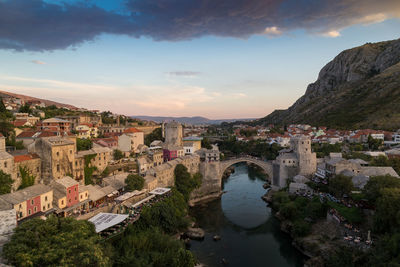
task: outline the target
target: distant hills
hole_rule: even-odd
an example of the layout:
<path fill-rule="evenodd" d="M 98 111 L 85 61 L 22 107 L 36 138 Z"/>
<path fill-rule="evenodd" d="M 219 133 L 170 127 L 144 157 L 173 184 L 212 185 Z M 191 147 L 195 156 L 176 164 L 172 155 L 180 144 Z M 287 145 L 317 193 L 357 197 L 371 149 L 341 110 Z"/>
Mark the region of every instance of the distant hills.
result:
<path fill-rule="evenodd" d="M 188 124 L 196 125 L 205 124 L 211 125 L 212 124 L 220 124 L 224 122 L 246 121 L 250 121 L 255 119 L 223 119 L 213 120 L 203 117 L 199 116 L 191 117 L 172 117 L 152 116 L 129 116 L 132 118 L 136 118 L 141 120 L 145 120 L 157 122 L 159 123 L 172 121 L 174 120 L 181 123 Z"/>
<path fill-rule="evenodd" d="M 369 43 L 342 52 L 321 69 L 317 81 L 309 85 L 304 95 L 295 102 L 292 106 L 285 110 L 276 110 L 264 118 L 252 122 L 252 124 L 267 124 L 272 123 L 282 125 L 294 123 L 305 123 L 317 126 L 321 125 L 339 128 L 365 128 L 396 129 L 400 128 L 400 39 L 376 43 Z"/>
<path fill-rule="evenodd" d="M 59 108 L 77 109 L 78 108 L 74 106 L 69 104 L 65 104 L 49 100 L 33 97 L 20 94 L 10 93 L 11 92 L 1 91 L 0 89 L 0 95 L 1 97 L 5 97 L 9 96 L 22 99 L 24 102 L 33 100 L 38 101 L 40 101 L 46 104 L 46 106 L 49 106 L 54 105 Z"/>

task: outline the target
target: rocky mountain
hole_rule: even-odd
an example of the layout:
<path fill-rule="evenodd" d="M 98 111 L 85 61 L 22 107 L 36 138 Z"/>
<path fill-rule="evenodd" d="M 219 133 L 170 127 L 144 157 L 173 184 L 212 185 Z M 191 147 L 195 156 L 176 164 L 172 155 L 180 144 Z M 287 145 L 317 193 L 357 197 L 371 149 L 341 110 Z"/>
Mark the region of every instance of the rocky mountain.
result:
<path fill-rule="evenodd" d="M 191 117 L 171 117 L 151 116 L 131 116 L 131 118 L 134 118 L 144 120 L 153 121 L 158 123 L 165 122 L 169 122 L 174 120 L 181 123 L 196 125 L 207 124 L 207 125 L 214 124 L 219 124 L 223 122 L 232 122 L 240 120 L 240 121 L 244 121 L 255 120 L 253 119 L 223 119 L 213 120 L 203 117 L 199 116 Z"/>
<path fill-rule="evenodd" d="M 306 123 L 314 125 L 322 125 L 340 128 L 369 128 L 396 129 L 400 128 L 400 39 L 376 43 L 368 43 L 362 46 L 343 51 L 330 62 L 322 68 L 316 81 L 308 86 L 305 94 L 286 110 L 276 110 L 264 118 L 257 120 L 256 124 L 273 123 L 282 125 L 293 123 Z"/>

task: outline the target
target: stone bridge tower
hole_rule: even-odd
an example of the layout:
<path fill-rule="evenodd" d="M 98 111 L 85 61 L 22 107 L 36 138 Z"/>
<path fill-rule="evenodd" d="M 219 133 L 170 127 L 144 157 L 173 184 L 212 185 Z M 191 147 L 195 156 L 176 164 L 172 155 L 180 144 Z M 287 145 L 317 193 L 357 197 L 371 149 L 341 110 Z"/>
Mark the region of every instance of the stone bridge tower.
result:
<path fill-rule="evenodd" d="M 313 153 L 311 149 L 311 141 L 310 137 L 304 136 L 297 136 L 299 137 L 295 137 L 291 138 L 291 146 L 297 158 L 298 162 L 298 174 L 303 175 L 312 175 L 316 170 L 317 162 L 316 157 L 316 153 Z"/>

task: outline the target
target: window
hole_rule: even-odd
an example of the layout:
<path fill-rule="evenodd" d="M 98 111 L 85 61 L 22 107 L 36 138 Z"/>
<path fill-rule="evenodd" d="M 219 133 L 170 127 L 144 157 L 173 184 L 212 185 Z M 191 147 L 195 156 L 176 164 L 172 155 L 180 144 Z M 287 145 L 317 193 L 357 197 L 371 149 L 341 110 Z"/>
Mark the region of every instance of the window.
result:
<path fill-rule="evenodd" d="M 70 150 L 70 154 L 72 154 L 72 150 Z"/>
<path fill-rule="evenodd" d="M 71 192 L 70 188 L 68 192 L 69 192 L 70 195 Z"/>
<path fill-rule="evenodd" d="M 50 208 L 50 204 L 48 202 L 47 207 Z"/>
<path fill-rule="evenodd" d="M 85 194 L 86 198 L 88 195 L 87 191 Z"/>
<path fill-rule="evenodd" d="M 77 190 L 76 186 L 74 189 L 75 193 Z"/>
<path fill-rule="evenodd" d="M 77 197 L 75 195 L 75 200 L 77 200 Z"/>
<path fill-rule="evenodd" d="M 34 212 L 37 212 L 37 207 L 35 205 L 34 210 Z"/>
<path fill-rule="evenodd" d="M 60 170 L 60 166 L 61 165 L 57 164 L 57 172 L 61 171 Z"/>
<path fill-rule="evenodd" d="M 46 208 L 44 205 L 42 209 L 44 212 Z"/>
<path fill-rule="evenodd" d="M 84 196 L 80 195 L 80 199 L 84 198 L 82 197 Z"/>
<path fill-rule="evenodd" d="M 31 205 L 34 205 L 34 200 L 32 198 L 31 203 Z"/>
<path fill-rule="evenodd" d="M 7 168 L 7 162 L 4 162 L 4 167 Z"/>
<path fill-rule="evenodd" d="M 49 200 L 48 199 L 46 195 L 45 197 L 45 201 Z"/>
<path fill-rule="evenodd" d="M 56 155 L 59 156 L 59 152 L 56 152 Z"/>
<path fill-rule="evenodd" d="M 61 200 L 61 205 L 64 205 L 64 200 Z"/>
<path fill-rule="evenodd" d="M 38 172 L 40 172 L 40 167 L 37 167 L 36 170 Z"/>
<path fill-rule="evenodd" d="M 28 212 L 29 215 L 31 215 L 31 209 L 29 209 Z"/>
<path fill-rule="evenodd" d="M 69 203 L 71 203 L 71 199 L 69 199 Z"/>

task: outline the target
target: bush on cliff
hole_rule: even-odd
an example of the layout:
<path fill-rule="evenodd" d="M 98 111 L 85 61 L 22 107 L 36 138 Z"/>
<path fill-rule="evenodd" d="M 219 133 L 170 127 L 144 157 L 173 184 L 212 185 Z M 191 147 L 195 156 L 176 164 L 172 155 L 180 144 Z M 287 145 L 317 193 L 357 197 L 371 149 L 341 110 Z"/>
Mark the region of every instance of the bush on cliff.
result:
<path fill-rule="evenodd" d="M 311 231 L 311 225 L 302 219 L 298 219 L 300 220 L 296 220 L 293 224 L 293 234 L 297 237 L 303 237 L 308 235 Z"/>
<path fill-rule="evenodd" d="M 182 164 L 178 164 L 175 168 L 174 172 L 175 178 L 175 185 L 177 189 L 184 197 L 186 201 L 188 201 L 190 196 L 190 194 L 194 189 L 199 187 L 201 185 L 202 175 L 199 173 L 194 174 L 193 176 L 189 173 L 187 168 L 183 165 Z"/>

